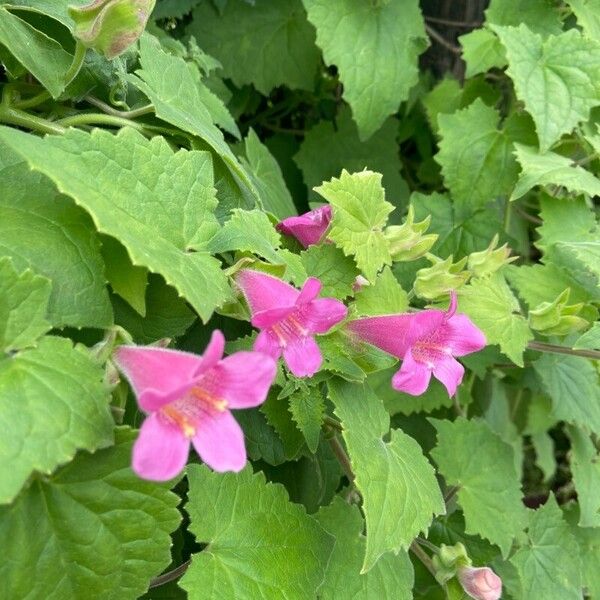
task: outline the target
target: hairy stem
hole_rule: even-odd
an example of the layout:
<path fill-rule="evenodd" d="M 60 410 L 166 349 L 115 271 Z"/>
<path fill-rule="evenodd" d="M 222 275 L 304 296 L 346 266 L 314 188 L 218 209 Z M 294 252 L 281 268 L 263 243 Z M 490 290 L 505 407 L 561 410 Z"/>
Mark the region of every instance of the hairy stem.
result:
<path fill-rule="evenodd" d="M 118 110 L 98 99 L 92 96 L 87 96 L 83 99 L 90 104 L 94 105 L 105 113 L 113 116 L 128 119 L 133 119 L 153 112 L 155 107 L 151 104 L 149 104 L 139 108 L 127 111 Z"/>
<path fill-rule="evenodd" d="M 191 562 L 191 558 L 174 569 L 155 578 L 150 581 L 149 588 L 157 587 L 169 582 L 177 579 L 185 573 Z"/>
<path fill-rule="evenodd" d="M 410 547 L 411 552 L 418 558 L 431 574 L 435 579 L 436 572 L 431 559 L 423 549 L 418 545 L 417 541 L 413 541 Z"/>
<path fill-rule="evenodd" d="M 344 472 L 352 484 L 355 478 L 352 468 L 350 460 L 337 436 L 333 434 L 333 436 L 327 438 L 331 448 L 334 453 Z"/>
<path fill-rule="evenodd" d="M 87 49 L 80 41 L 77 41 L 73 58 L 73 60 L 69 68 L 65 74 L 64 80 L 65 82 L 65 87 L 69 85 L 75 78 L 78 74 L 84 62 Z"/>
<path fill-rule="evenodd" d="M 66 131 L 64 127 L 58 124 L 30 114 L 2 103 L 0 106 L 0 121 L 7 124 L 19 126 L 30 130 L 42 133 L 57 134 L 62 134 Z"/>
<path fill-rule="evenodd" d="M 326 414 L 323 418 L 323 422 L 327 425 L 335 429 L 340 432 L 344 430 L 342 425 L 338 420 L 327 415 Z"/>
<path fill-rule="evenodd" d="M 25 110 L 37 106 L 42 103 L 51 98 L 50 92 L 43 90 L 43 91 L 32 97 L 25 100 L 21 100 L 13 102 L 12 105 L 13 108 L 21 109 Z"/>
<path fill-rule="evenodd" d="M 598 360 L 600 360 L 600 351 L 585 349 L 576 349 L 564 346 L 535 341 L 528 342 L 528 348 L 536 351 L 571 355 Z"/>
<path fill-rule="evenodd" d="M 62 127 L 93 125 L 103 125 L 121 127 L 132 127 L 140 131 L 144 130 L 144 126 L 128 119 L 102 113 L 83 113 L 64 118 L 57 121 Z"/>

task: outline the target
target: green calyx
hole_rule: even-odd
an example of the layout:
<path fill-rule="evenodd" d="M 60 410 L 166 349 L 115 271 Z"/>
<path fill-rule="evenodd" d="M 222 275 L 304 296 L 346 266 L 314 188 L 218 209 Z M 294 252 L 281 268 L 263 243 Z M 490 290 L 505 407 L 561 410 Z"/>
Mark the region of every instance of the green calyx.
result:
<path fill-rule="evenodd" d="M 460 542 L 452 546 L 448 546 L 442 543 L 438 554 L 432 557 L 432 561 L 436 571 L 435 577 L 438 582 L 443 585 L 452 578 L 456 576 L 457 571 L 461 568 L 471 566 L 472 562 L 468 556 L 465 546 Z"/>
<path fill-rule="evenodd" d="M 567 288 L 558 295 L 554 301 L 550 302 L 542 302 L 534 309 L 529 311 L 529 324 L 531 328 L 540 332 L 540 334 L 545 336 L 564 335 L 586 328 L 589 324 L 588 320 L 579 315 L 584 308 L 584 303 L 579 303 L 571 305 L 567 305 L 570 294 L 570 288 Z"/>
<path fill-rule="evenodd" d="M 399 226 L 391 226 L 387 227 L 384 234 L 386 239 L 389 243 L 389 250 L 393 261 L 413 261 L 425 255 L 437 240 L 439 236 L 436 234 L 423 235 L 429 227 L 431 220 L 430 215 L 423 220 L 417 223 L 414 222 L 414 209 L 410 205 L 405 223 Z"/>
<path fill-rule="evenodd" d="M 430 301 L 446 295 L 451 291 L 456 289 L 466 283 L 471 275 L 469 271 L 463 270 L 467 262 L 467 256 L 455 263 L 454 264 L 452 255 L 444 260 L 428 253 L 427 257 L 432 263 L 431 267 L 421 269 L 417 272 L 414 287 L 415 294 Z"/>

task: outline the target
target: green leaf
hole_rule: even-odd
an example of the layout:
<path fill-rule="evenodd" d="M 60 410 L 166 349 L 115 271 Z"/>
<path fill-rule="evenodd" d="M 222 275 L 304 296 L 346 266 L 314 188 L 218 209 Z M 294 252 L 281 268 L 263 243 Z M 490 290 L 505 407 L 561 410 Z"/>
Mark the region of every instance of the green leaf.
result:
<path fill-rule="evenodd" d="M 226 142 L 221 131 L 216 127 L 215 122 L 239 137 L 236 125 L 224 107 L 217 110 L 216 98 L 202 82 L 197 67 L 193 64 L 185 62 L 182 58 L 165 53 L 156 39 L 146 33 L 140 41 L 140 55 L 142 68 L 136 72 L 136 76 L 131 75 L 129 80 L 151 100 L 157 116 L 183 130 L 200 137 L 220 156 L 235 179 L 243 188 L 242 193 L 252 207 L 258 195 L 251 181 Z"/>
<path fill-rule="evenodd" d="M 584 35 L 585 35 L 600 42 L 600 0 L 567 0 L 577 19 L 577 23 L 582 27 Z"/>
<path fill-rule="evenodd" d="M 383 556 L 369 572 L 364 574 L 359 573 L 365 551 L 366 541 L 363 533 L 364 523 L 357 506 L 349 505 L 337 496 L 329 506 L 321 508 L 315 517 L 323 528 L 335 538 L 335 545 L 328 565 L 324 583 L 318 596 L 323 600 L 336 600 L 343 597 L 355 600 L 368 600 L 372 598 L 395 598 L 403 600 L 412 598 L 412 589 L 414 582 L 414 574 L 412 565 L 407 553 L 402 551 L 396 557 L 390 554 Z"/>
<path fill-rule="evenodd" d="M 382 439 L 389 432 L 389 417 L 380 400 L 368 386 L 348 383 L 338 379 L 329 382 L 329 394 L 344 428 L 343 434 L 356 478 L 355 483 L 362 495 L 367 534 L 365 554 L 361 572 L 365 573 L 373 568 L 383 554 L 390 551 L 397 552 L 408 547 L 417 535 L 428 528 L 434 515 L 445 513 L 445 507 L 433 468 L 424 456 L 418 443 L 400 430 L 392 430 L 388 443 Z"/>
<path fill-rule="evenodd" d="M 535 122 L 541 151 L 546 152 L 561 135 L 571 132 L 577 124 L 588 119 L 592 108 L 600 104 L 600 43 L 583 37 L 575 28 L 559 35 L 551 35 L 546 40 L 523 24 L 518 27 L 491 26 L 505 46 L 509 65 L 508 73 L 513 80 L 518 98 L 522 101 Z"/>
<path fill-rule="evenodd" d="M 341 82 L 344 86 L 344 98 L 351 106 L 361 139 L 367 139 L 380 128 L 387 117 L 397 111 L 400 103 L 408 98 L 410 89 L 418 82 L 418 56 L 429 45 L 418 1 L 392 2 L 376 6 L 368 2 L 356 2 L 352 0 L 303 0 L 310 21 L 317 29 L 317 43 L 322 50 L 326 64 L 337 66 Z"/>
<path fill-rule="evenodd" d="M 457 207 L 450 201 L 449 196 L 434 192 L 430 196 L 417 192 L 412 192 L 411 197 L 411 204 L 415 212 L 415 220 L 422 220 L 431 215 L 431 222 L 428 232 L 438 234 L 439 238 L 430 251 L 442 256 L 447 256 L 451 254 L 457 259 L 463 258 L 473 252 L 484 250 L 489 245 L 490 241 L 497 232 L 499 215 L 493 208 L 487 207 L 474 210 L 465 210 L 466 207 Z"/>
<path fill-rule="evenodd" d="M 4 45 L 14 56 L 51 94 L 53 98 L 57 98 L 65 88 L 65 75 L 72 61 L 72 56 L 56 41 L 17 16 L 7 11 L 5 7 L 0 6 L 0 44 Z"/>
<path fill-rule="evenodd" d="M 95 450 L 111 443 L 113 436 L 113 421 L 109 408 L 109 393 L 103 382 L 103 372 L 83 347 L 73 347 L 70 340 L 56 337 L 43 337 L 37 347 L 0 360 L 0 421 L 7 425 L 0 442 L 0 503 L 9 502 L 15 497 L 33 471 L 49 474 L 58 466 L 72 459 L 77 449 Z"/>
<path fill-rule="evenodd" d="M 86 213 L 65 197 L 60 197 L 53 184 L 46 178 L 30 171 L 26 163 L 6 148 L 5 144 L 0 144 L 0 176 L 2 180 L 2 193 L 0 197 L 0 256 L 10 256 L 17 271 L 30 270 L 51 280 L 52 286 L 46 318 L 53 326 L 93 327 L 102 328 L 109 327 L 113 321 L 112 312 L 105 284 L 104 266 L 100 252 L 100 244 L 92 221 Z"/>
<path fill-rule="evenodd" d="M 459 310 L 467 314 L 486 336 L 488 344 L 498 344 L 503 353 L 519 366 L 523 366 L 523 360 L 522 356 L 527 344 L 533 337 L 526 320 L 521 314 L 519 303 L 500 273 L 496 273 L 488 278 L 481 278 L 475 279 L 459 290 Z"/>
<path fill-rule="evenodd" d="M 571 442 L 570 466 L 577 494 L 580 511 L 579 525 L 583 527 L 600 527 L 600 457 L 598 451 L 589 436 L 577 428 L 568 426 L 567 432 Z"/>
<path fill-rule="evenodd" d="M 287 188 L 279 165 L 268 149 L 260 140 L 254 131 L 250 129 L 246 138 L 244 147 L 248 170 L 253 176 L 255 185 L 258 190 L 264 209 L 280 219 L 298 214 L 291 196 Z"/>
<path fill-rule="evenodd" d="M 562 420 L 580 426 L 585 429 L 600 434 L 600 386 L 597 373 L 590 361 L 580 357 L 546 353 L 532 364 L 542 387 L 552 400 L 553 408 L 552 414 L 558 420 Z"/>
<path fill-rule="evenodd" d="M 467 533 L 480 535 L 500 547 L 504 556 L 508 554 L 514 538 L 526 524 L 526 517 L 519 480 L 515 468 L 513 447 L 504 442 L 484 421 L 468 420 L 460 416 L 453 422 L 445 420 L 430 419 L 437 430 L 438 444 L 431 454 L 448 484 L 460 486 L 458 492 L 458 501 L 464 511 Z M 512 517 L 508 520 L 500 517 L 508 512 Z"/>
<path fill-rule="evenodd" d="M 370 281 L 374 280 L 377 273 L 383 266 L 391 264 L 389 245 L 383 234 L 383 227 L 387 224 L 388 216 L 394 208 L 390 203 L 385 201 L 385 193 L 381 183 L 382 175 L 367 170 L 352 174 L 343 169 L 339 179 L 334 178 L 318 187 L 316 191 L 334 207 L 332 222 L 328 237 L 342 249 L 346 255 L 353 255 L 359 268 Z"/>
<path fill-rule="evenodd" d="M 580 600 L 582 596 L 581 587 L 581 564 L 578 544 L 565 521 L 553 495 L 549 496 L 547 503 L 536 511 L 531 511 L 527 536 L 528 541 L 509 561 L 517 567 L 521 581 L 523 598 L 543 598 L 547 600 Z"/>
<path fill-rule="evenodd" d="M 267 422 L 277 433 L 282 442 L 284 454 L 286 460 L 295 460 L 300 456 L 305 444 L 305 438 L 293 419 L 287 399 L 280 399 L 277 394 L 271 391 L 266 401 L 261 405 L 260 410 L 266 417 Z"/>
<path fill-rule="evenodd" d="M 30 11 L 49 16 L 63 24 L 66 28 L 74 29 L 74 23 L 68 13 L 68 6 L 80 6 L 89 4 L 89 0 L 74 0 L 70 1 L 62 0 L 10 0 L 2 3 L 5 5 L 16 9 Z"/>
<path fill-rule="evenodd" d="M 597 322 L 592 325 L 592 327 L 581 336 L 577 339 L 573 345 L 573 348 L 578 349 L 600 349 L 600 323 Z"/>
<path fill-rule="evenodd" d="M 158 1 L 151 15 L 153 19 L 176 18 L 181 18 L 192 11 L 192 9 L 199 4 L 203 0 L 158 0 Z"/>
<path fill-rule="evenodd" d="M 407 294 L 402 288 L 398 281 L 389 267 L 385 267 L 383 271 L 378 275 L 373 285 L 364 287 L 356 293 L 354 305 L 358 315 L 365 315 L 369 316 L 391 314 L 405 312 L 409 303 Z"/>
<path fill-rule="evenodd" d="M 230 78 L 238 88 L 246 84 L 253 84 L 257 90 L 266 95 L 274 88 L 281 85 L 308 90 L 312 90 L 319 60 L 319 52 L 315 45 L 315 31 L 308 22 L 300 0 L 280 0 L 273 2 L 266 0 L 256 0 L 255 7 L 242 0 L 228 0 L 221 14 L 209 3 L 203 2 L 194 10 L 188 32 L 194 35 L 203 49 L 222 63 L 225 77 Z"/>
<path fill-rule="evenodd" d="M 496 25 L 517 26 L 524 22 L 531 30 L 544 35 L 561 33 L 563 25 L 560 16 L 552 0 L 491 0 L 490 4 L 485 13 L 487 23 Z"/>
<path fill-rule="evenodd" d="M 459 41 L 463 49 L 462 57 L 466 64 L 466 69 L 465 76 L 469 78 L 481 73 L 485 73 L 490 69 L 495 67 L 500 68 L 506 65 L 506 57 L 504 49 L 497 36 L 491 31 L 481 27 L 459 37 Z"/>
<path fill-rule="evenodd" d="M 268 422 L 264 414 L 258 409 L 240 411 L 236 414 L 236 418 L 242 427 L 245 437 L 246 446 L 249 457 L 253 460 L 257 460 L 261 459 L 271 465 L 280 465 L 286 461 L 285 453 L 283 443 L 280 437 Z"/>
<path fill-rule="evenodd" d="M 342 107 L 334 123 L 322 120 L 309 130 L 304 137 L 300 149 L 293 158 L 302 171 L 304 181 L 309 189 L 309 201 L 319 200 L 314 188 L 323 182 L 337 176 L 344 168 L 350 172 L 357 172 L 366 168 L 382 174 L 384 187 L 396 206 L 402 206 L 406 204 L 409 192 L 407 185 L 400 175 L 402 167 L 398 152 L 397 137 L 399 124 L 396 118 L 386 119 L 382 126 L 366 141 L 360 141 L 357 127 L 347 107 Z"/>
<path fill-rule="evenodd" d="M 600 195 L 600 180 L 581 166 L 574 164 L 572 160 L 552 152 L 540 153 L 534 148 L 515 143 L 516 156 L 521 166 L 522 171 L 510 199 L 514 200 L 519 198 L 536 186 L 562 186 L 571 192 L 588 194 L 592 196 Z"/>
<path fill-rule="evenodd" d="M 214 211 L 217 202 L 214 194 L 211 158 L 207 152 L 179 150 L 175 155 L 164 138 L 158 136 L 149 141 L 133 129 L 123 128 L 116 136 L 97 128 L 90 134 L 72 128 L 62 136 L 47 136 L 44 140 L 10 128 L 1 128 L 0 138 L 25 157 L 30 166 L 51 178 L 62 192 L 68 194 L 91 214 L 99 231 L 117 238 L 127 249 L 133 263 L 160 274 L 192 304 L 204 321 L 208 320 L 215 307 L 222 305 L 231 295 L 226 278 L 217 260 L 204 251 L 197 251 L 213 234 L 217 227 Z"/>
<path fill-rule="evenodd" d="M 143 317 L 146 313 L 145 293 L 148 282 L 148 272 L 146 268 L 133 265 L 125 247 L 114 238 L 105 235 L 102 239 L 102 254 L 106 268 L 106 276 L 111 286 L 112 290 L 122 298 Z"/>
<path fill-rule="evenodd" d="M 136 599 L 145 592 L 151 579 L 170 564 L 171 532 L 177 528 L 181 517 L 176 507 L 180 499 L 168 490 L 168 486 L 142 480 L 133 474 L 129 466 L 134 433 L 124 430 L 118 432 L 115 446 L 90 455 L 86 453 L 78 454 L 72 462 L 48 478 L 35 478 L 11 506 L 0 508 L 0 537 L 3 541 L 3 550 L 11 558 L 0 566 L 0 594 L 6 598 L 53 598 L 70 599 L 89 597 L 103 598 Z"/>
<path fill-rule="evenodd" d="M 216 473 L 203 466 L 192 465 L 188 468 L 189 492 L 186 508 L 191 520 L 190 528 L 200 542 L 209 544 L 203 551 L 193 556 L 192 563 L 180 582 L 180 586 L 187 591 L 190 597 L 214 596 L 209 590 L 224 598 L 282 598 L 297 600 L 316 597 L 318 588 L 323 581 L 334 540 L 301 506 L 290 502 L 284 487 L 278 484 L 267 483 L 262 473 L 253 474 L 249 467 L 238 473 Z"/>
<path fill-rule="evenodd" d="M 326 244 L 313 245 L 301 253 L 301 259 L 308 276 L 318 277 L 323 286 L 320 294 L 324 297 L 333 297 L 343 300 L 352 294 L 352 287 L 359 272 L 352 258 L 345 256 L 341 250 L 332 244 Z"/>
<path fill-rule="evenodd" d="M 467 107 L 452 114 L 440 114 L 438 120 L 440 134 L 442 138 L 436 160 L 441 166 L 445 182 L 454 200 L 464 206 L 471 208 L 482 206 L 498 196 L 509 196 L 517 177 L 518 166 L 512 154 L 512 137 L 510 133 L 510 123 L 506 123 L 503 130 L 498 129 L 500 115 L 495 109 L 484 104 L 480 98 Z M 469 140 L 468 144 L 463 143 L 465 139 Z"/>
<path fill-rule="evenodd" d="M 289 396 L 289 410 L 298 428 L 302 433 L 305 439 L 310 452 L 315 453 L 319 444 L 321 429 L 322 419 L 325 409 L 324 397 L 318 387 L 314 386 L 302 386 Z"/>
<path fill-rule="evenodd" d="M 458 80 L 450 76 L 446 76 L 441 81 L 437 82 L 431 90 L 421 98 L 421 102 L 425 110 L 433 132 L 437 135 L 439 131 L 438 118 L 439 114 L 448 114 L 453 113 L 461 108 L 461 103 L 463 95 L 463 89 Z"/>
<path fill-rule="evenodd" d="M 196 316 L 183 299 L 179 297 L 175 289 L 165 283 L 162 277 L 155 275 L 150 275 L 144 297 L 146 310 L 144 317 L 119 298 L 113 298 L 113 302 L 115 314 L 115 322 L 127 330 L 137 344 L 149 344 L 165 338 L 175 338 L 183 335 L 196 319 Z"/>
<path fill-rule="evenodd" d="M 31 346 L 38 338 L 51 329 L 50 323 L 45 319 L 51 287 L 51 283 L 47 278 L 37 275 L 29 269 L 19 273 L 14 269 L 12 262 L 9 258 L 0 258 L 0 351 L 9 352 Z"/>

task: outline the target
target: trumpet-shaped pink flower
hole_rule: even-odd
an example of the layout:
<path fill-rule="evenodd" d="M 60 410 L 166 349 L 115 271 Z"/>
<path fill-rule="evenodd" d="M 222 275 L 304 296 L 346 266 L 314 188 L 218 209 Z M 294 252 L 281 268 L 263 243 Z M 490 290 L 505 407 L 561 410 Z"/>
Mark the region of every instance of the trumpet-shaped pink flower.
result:
<path fill-rule="evenodd" d="M 187 461 L 191 442 L 205 463 L 217 471 L 240 471 L 246 463 L 246 455 L 243 432 L 229 410 L 253 407 L 264 401 L 276 374 L 276 363 L 271 357 L 255 352 L 238 352 L 222 359 L 225 341 L 222 333 L 216 330 L 204 354 L 200 356 L 185 352 L 154 347 L 121 346 L 115 351 L 114 360 L 129 381 L 136 395 L 140 408 L 149 415 L 143 423 L 133 449 L 132 468 L 141 478 L 158 481 L 169 480 L 181 472 Z"/>
<path fill-rule="evenodd" d="M 305 248 L 309 246 L 320 242 L 329 226 L 332 216 L 331 206 L 327 204 L 323 206 L 299 216 L 286 218 L 276 225 L 276 229 L 282 233 L 295 237 Z"/>
<path fill-rule="evenodd" d="M 465 314 L 456 314 L 457 301 L 453 291 L 448 311 L 434 310 L 426 310 L 416 313 L 407 313 L 370 317 L 354 320 L 348 324 L 349 330 L 368 342 L 403 360 L 400 370 L 392 377 L 392 386 L 396 389 L 412 395 L 420 395 L 427 389 L 432 375 L 445 386 L 450 396 L 454 395 L 463 378 L 465 368 L 453 357 L 466 355 L 482 349 L 486 344 L 485 336 Z"/>
<path fill-rule="evenodd" d="M 257 337 L 253 349 L 271 356 L 276 359 L 282 355 L 290 371 L 297 377 L 312 376 L 320 367 L 322 363 L 321 351 L 315 341 L 314 334 L 323 334 L 346 317 L 347 309 L 343 303 L 333 298 L 317 298 L 322 286 L 318 279 L 309 277 L 300 291 L 278 278 L 252 270 L 246 269 L 239 272 L 236 279 L 245 297 L 252 312 L 251 324 L 261 330 Z"/>
<path fill-rule="evenodd" d="M 469 596 L 475 600 L 497 600 L 501 597 L 502 591 L 502 580 L 493 570 L 488 567 L 475 568 L 469 567 L 462 567 L 458 572 L 457 576 L 464 590 Z"/>

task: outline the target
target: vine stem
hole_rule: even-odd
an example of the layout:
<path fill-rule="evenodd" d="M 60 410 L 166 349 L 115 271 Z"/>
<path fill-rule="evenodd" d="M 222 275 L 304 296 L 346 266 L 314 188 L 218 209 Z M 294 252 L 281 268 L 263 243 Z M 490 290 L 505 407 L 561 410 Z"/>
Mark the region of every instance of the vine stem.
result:
<path fill-rule="evenodd" d="M 64 134 L 66 130 L 63 126 L 30 114 L 2 103 L 0 106 L 0 121 L 8 124 L 20 126 L 31 130 L 43 133 L 56 134 Z"/>
<path fill-rule="evenodd" d="M 355 475 L 353 472 L 350 460 L 337 436 L 333 434 L 333 436 L 327 438 L 330 446 L 342 468 L 351 483 L 355 480 Z"/>
<path fill-rule="evenodd" d="M 410 549 L 413 553 L 418 558 L 431 574 L 435 579 L 436 573 L 433 563 L 431 559 L 423 549 L 422 549 L 417 541 L 413 541 L 411 545 L 410 544 Z"/>
<path fill-rule="evenodd" d="M 64 127 L 88 125 L 104 125 L 122 127 L 132 127 L 140 131 L 144 131 L 144 126 L 128 119 L 102 113 L 82 113 L 58 120 L 57 123 Z"/>
<path fill-rule="evenodd" d="M 323 418 L 323 422 L 327 425 L 341 432 L 343 431 L 343 427 L 342 425 L 338 420 L 327 415 L 326 414 Z"/>
<path fill-rule="evenodd" d="M 75 51 L 72 62 L 64 77 L 65 87 L 69 85 L 75 78 L 78 74 L 84 62 L 87 49 L 82 43 L 78 40 L 76 44 Z"/>
<path fill-rule="evenodd" d="M 136 109 L 125 111 L 118 110 L 98 99 L 92 96 L 87 96 L 83 99 L 90 104 L 94 105 L 105 113 L 113 116 L 127 119 L 131 119 L 151 113 L 154 111 L 154 106 L 150 104 L 144 106 Z"/>
<path fill-rule="evenodd" d="M 177 579 L 182 576 L 191 564 L 191 558 L 172 570 L 157 577 L 150 581 L 149 588 L 157 587 L 169 582 Z"/>
<path fill-rule="evenodd" d="M 564 346 L 535 341 L 528 342 L 528 348 L 536 351 L 571 355 L 598 360 L 600 360 L 600 351 L 584 349 L 576 349 Z"/>
<path fill-rule="evenodd" d="M 448 41 L 435 29 L 427 24 L 425 24 L 425 28 L 429 36 L 443 46 L 452 52 L 458 55 L 462 55 L 462 49 Z"/>

